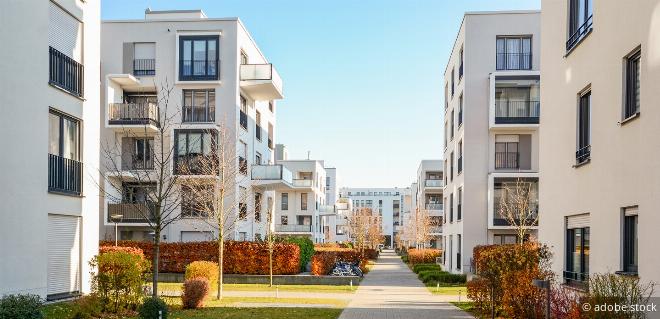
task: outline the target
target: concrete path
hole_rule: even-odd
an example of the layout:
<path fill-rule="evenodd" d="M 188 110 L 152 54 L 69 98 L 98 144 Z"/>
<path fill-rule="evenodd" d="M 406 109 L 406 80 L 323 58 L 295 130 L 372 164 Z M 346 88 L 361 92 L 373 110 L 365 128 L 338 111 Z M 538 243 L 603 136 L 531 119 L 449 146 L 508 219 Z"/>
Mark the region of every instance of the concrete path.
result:
<path fill-rule="evenodd" d="M 339 319 L 417 319 L 460 318 L 473 318 L 472 316 L 449 303 L 439 301 L 439 296 L 433 296 L 410 269 L 402 261 L 392 250 L 386 250 L 381 255 L 374 266 L 361 283 L 356 293 L 352 295 L 352 300 L 342 313 Z"/>

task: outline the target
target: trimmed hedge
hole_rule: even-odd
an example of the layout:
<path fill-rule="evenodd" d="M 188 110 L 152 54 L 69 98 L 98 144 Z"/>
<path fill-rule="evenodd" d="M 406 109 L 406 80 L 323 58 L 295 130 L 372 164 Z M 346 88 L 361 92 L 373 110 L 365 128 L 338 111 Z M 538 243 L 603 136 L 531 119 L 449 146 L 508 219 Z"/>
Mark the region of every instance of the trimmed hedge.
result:
<path fill-rule="evenodd" d="M 367 259 L 361 254 L 357 250 L 345 248 L 318 248 L 312 259 L 311 270 L 312 275 L 327 275 L 330 273 L 336 262 L 341 261 L 353 263 L 359 262 L 361 270 L 365 273 L 368 271 L 366 267 L 367 263 Z"/>
<path fill-rule="evenodd" d="M 264 275 L 269 274 L 269 257 L 266 243 L 262 242 L 232 241 L 226 241 L 224 248 L 223 274 L 253 274 Z M 209 261 L 218 262 L 218 245 L 216 241 L 208 241 L 206 242 L 176 242 L 160 244 L 160 255 L 158 268 L 160 272 L 184 273 L 187 265 L 195 261 Z M 281 243 L 276 243 L 274 252 L 273 269 L 273 274 L 280 275 L 298 274 L 300 270 L 300 249 L 297 244 Z M 146 241 L 119 241 L 118 246 L 141 248 L 146 258 L 152 261 L 153 243 Z M 101 241 L 99 246 L 113 246 L 115 242 Z"/>
<path fill-rule="evenodd" d="M 116 252 L 118 251 L 136 255 L 141 256 L 141 258 L 145 258 L 144 252 L 142 249 L 135 247 L 116 246 L 112 245 L 114 246 L 100 246 L 99 249 L 99 254 L 101 254 L 109 252 Z"/>
<path fill-rule="evenodd" d="M 440 265 L 434 263 L 432 264 L 428 264 L 424 263 L 426 264 L 417 264 L 413 265 L 413 272 L 418 273 L 422 271 L 432 270 L 437 271 L 442 271 L 442 269 Z"/>
<path fill-rule="evenodd" d="M 419 279 L 426 283 L 430 283 L 434 282 L 441 283 L 451 284 L 466 283 L 466 275 L 462 274 L 454 274 L 442 271 L 432 270 L 419 271 L 418 275 Z"/>
<path fill-rule="evenodd" d="M 314 254 L 315 250 L 315 246 L 311 239 L 307 237 L 287 237 L 283 239 L 283 242 L 288 243 L 295 244 L 299 247 L 300 251 L 300 271 L 302 272 L 306 271 L 307 264 L 311 261 L 311 259 Z"/>
<path fill-rule="evenodd" d="M 412 264 L 427 263 L 435 263 L 436 257 L 440 257 L 440 250 L 436 249 L 408 249 L 408 262 Z"/>

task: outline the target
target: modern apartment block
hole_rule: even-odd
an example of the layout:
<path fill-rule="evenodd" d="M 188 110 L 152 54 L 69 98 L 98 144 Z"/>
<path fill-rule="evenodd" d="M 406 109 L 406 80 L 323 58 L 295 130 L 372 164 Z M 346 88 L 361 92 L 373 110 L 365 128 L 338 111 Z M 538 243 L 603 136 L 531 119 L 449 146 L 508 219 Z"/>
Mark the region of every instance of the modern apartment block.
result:
<path fill-rule="evenodd" d="M 185 186 L 185 181 L 205 174 L 192 169 L 182 170 L 185 164 L 192 164 L 209 154 L 223 134 L 229 137 L 222 142 L 232 143 L 224 148 L 236 154 L 232 178 L 236 178 L 226 205 L 234 207 L 236 222 L 226 232 L 228 238 L 239 240 L 252 240 L 263 236 L 267 229 L 264 207 L 274 200 L 274 193 L 253 186 L 250 177 L 250 166 L 274 163 L 276 116 L 276 100 L 283 99 L 282 82 L 274 67 L 263 54 L 239 18 L 209 18 L 200 10 L 154 11 L 147 9 L 143 20 L 103 21 L 101 37 L 102 81 L 101 119 L 103 145 L 119 145 L 122 171 L 127 175 L 154 170 L 154 143 L 158 143 L 158 131 L 162 121 L 169 121 L 164 144 L 174 152 L 169 167 L 178 178 L 182 196 L 181 219 L 173 223 L 164 231 L 162 240 L 173 242 L 207 240 L 217 236 L 217 231 L 194 206 L 195 197 L 191 189 Z M 101 236 L 107 239 L 114 238 L 114 216 L 118 216 L 119 239 L 145 240 L 152 237 L 143 214 L 136 211 L 147 204 L 145 193 L 153 191 L 155 184 L 146 185 L 112 177 L 117 175 L 106 170 L 105 192 L 113 196 L 105 196 L 101 213 Z M 163 90 L 170 90 L 169 103 L 165 106 Z"/>
<path fill-rule="evenodd" d="M 353 209 L 362 208 L 370 208 L 377 212 L 381 218 L 382 233 L 384 236 L 384 245 L 394 247 L 394 234 L 395 218 L 399 220 L 402 213 L 402 204 L 404 200 L 404 189 L 398 188 L 340 188 L 340 198 L 348 198 L 352 203 Z"/>
<path fill-rule="evenodd" d="M 328 219 L 335 215 L 334 203 L 327 203 L 326 189 L 327 175 L 323 160 L 282 160 L 272 164 L 253 165 L 251 169 L 251 178 L 255 189 L 265 192 L 274 192 L 275 199 L 273 213 L 274 219 L 271 226 L 278 235 L 305 236 L 310 238 L 316 243 L 326 242 Z"/>
<path fill-rule="evenodd" d="M 432 225 L 430 235 L 434 238 L 429 240 L 428 245 L 434 248 L 440 248 L 441 237 L 442 233 L 442 220 L 444 212 L 443 207 L 443 191 L 444 187 L 443 170 L 443 160 L 422 160 L 417 171 L 415 196 L 416 198 L 416 206 L 413 214 L 420 216 L 429 217 Z M 414 215 L 410 217 L 415 219 Z"/>
<path fill-rule="evenodd" d="M 539 101 L 540 63 L 540 11 L 506 11 L 502 12 L 470 12 L 465 14 L 445 71 L 445 97 L 444 204 L 443 230 L 444 268 L 455 273 L 471 272 L 472 250 L 477 245 L 516 242 L 513 228 L 500 213 L 500 202 L 506 191 L 525 186 L 533 190 L 532 194 L 538 194 L 539 152 L 538 134 L 540 105 Z M 536 195 L 529 206 L 538 207 L 538 199 Z"/>
<path fill-rule="evenodd" d="M 660 134 L 658 100 L 660 100 L 658 58 L 658 9 L 660 1 L 627 2 L 582 0 L 566 1 L 544 0 L 542 18 L 542 82 L 543 122 L 552 124 L 541 129 L 540 177 L 542 188 L 540 200 L 544 212 L 539 224 L 539 240 L 553 248 L 553 270 L 569 285 L 584 286 L 590 275 L 609 272 L 638 276 L 643 283 L 660 282 L 660 257 L 655 246 L 660 222 L 660 183 L 660 168 L 658 158 L 658 142 L 653 142 Z M 660 296 L 657 286 L 654 295 Z"/>
<path fill-rule="evenodd" d="M 0 52 L 1 65 L 0 90 L 0 131 L 3 137 L 2 148 L 6 150 L 0 160 L 3 167 L 0 208 L 2 219 L 0 226 L 0 296 L 7 294 L 34 294 L 52 300 L 90 292 L 89 282 L 91 269 L 88 263 L 98 251 L 98 225 L 99 109 L 99 63 L 100 6 L 98 1 L 55 0 L 51 1 L 3 1 L 0 23 L 2 41 L 6 44 Z"/>

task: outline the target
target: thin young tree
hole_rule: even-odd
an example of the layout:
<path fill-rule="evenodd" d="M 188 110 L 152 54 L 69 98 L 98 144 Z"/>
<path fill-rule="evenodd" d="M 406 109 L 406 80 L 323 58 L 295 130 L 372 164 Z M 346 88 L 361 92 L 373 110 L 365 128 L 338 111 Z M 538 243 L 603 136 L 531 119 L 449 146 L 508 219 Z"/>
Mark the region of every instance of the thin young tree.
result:
<path fill-rule="evenodd" d="M 273 287 L 273 262 L 275 246 L 277 241 L 276 235 L 274 231 L 274 227 L 273 220 L 274 222 L 273 201 L 271 198 L 268 198 L 267 205 L 267 209 L 266 238 L 266 243 L 267 249 L 269 256 L 269 287 Z"/>
<path fill-rule="evenodd" d="M 170 143 L 173 130 L 177 124 L 180 112 L 178 107 L 172 107 L 169 102 L 174 88 L 167 83 L 157 88 L 156 97 L 145 98 L 133 103 L 115 103 L 109 109 L 109 117 L 124 119 L 129 121 L 149 121 L 148 125 L 138 122 L 136 126 L 127 124 L 115 135 L 114 142 L 106 141 L 102 147 L 103 170 L 101 182 L 98 186 L 109 203 L 121 204 L 114 206 L 117 212 L 108 212 L 120 220 L 137 219 L 146 223 L 153 236 L 153 255 L 152 292 L 153 296 L 158 296 L 158 281 L 161 234 L 166 227 L 180 218 L 180 207 L 181 201 L 180 190 L 178 186 L 179 176 L 173 172 L 170 166 L 176 154 L 174 146 Z M 135 185 L 143 190 L 136 194 L 129 194 L 124 187 L 128 185 Z M 143 125 L 137 130 L 137 125 Z"/>
<path fill-rule="evenodd" d="M 534 183 L 521 178 L 517 178 L 515 184 L 511 183 L 504 183 L 501 193 L 499 204 L 499 214 L 506 220 L 508 224 L 514 227 L 517 235 L 519 244 L 522 245 L 525 238 L 531 231 L 532 228 L 538 226 L 538 213 L 537 198 L 538 200 L 537 190 Z"/>
<path fill-rule="evenodd" d="M 195 156 L 186 160 L 187 164 L 180 167 L 188 175 L 194 176 L 182 182 L 190 191 L 184 193 L 184 208 L 191 207 L 195 214 L 207 222 L 217 231 L 219 278 L 216 297 L 221 300 L 223 296 L 224 248 L 226 239 L 231 237 L 238 219 L 247 219 L 247 203 L 252 189 L 248 175 L 247 159 L 240 156 L 236 149 L 236 139 L 234 133 L 222 125 L 217 125 L 213 128 L 206 130 L 202 141 L 201 156 Z"/>
<path fill-rule="evenodd" d="M 440 226 L 437 220 L 432 216 L 430 214 L 429 210 L 421 209 L 416 212 L 414 222 L 415 236 L 415 240 L 417 248 L 424 248 L 428 242 L 434 238 L 433 231 L 436 227 Z"/>
<path fill-rule="evenodd" d="M 377 216 L 372 208 L 361 207 L 359 208 L 355 208 L 347 217 L 347 225 L 349 229 L 349 233 L 356 247 L 361 251 L 368 247 L 372 248 L 378 245 L 382 240 L 382 230 L 380 226 L 380 216 Z"/>

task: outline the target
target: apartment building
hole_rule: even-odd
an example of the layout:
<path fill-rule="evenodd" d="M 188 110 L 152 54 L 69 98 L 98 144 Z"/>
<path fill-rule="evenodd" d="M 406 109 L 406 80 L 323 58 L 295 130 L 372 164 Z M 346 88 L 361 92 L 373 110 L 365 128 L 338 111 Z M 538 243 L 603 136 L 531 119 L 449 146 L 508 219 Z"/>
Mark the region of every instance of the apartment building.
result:
<path fill-rule="evenodd" d="M 660 186 L 657 182 L 660 178 L 657 142 L 652 142 L 660 133 L 660 111 L 656 105 L 660 97 L 657 85 L 660 75 L 658 68 L 659 1 L 634 2 L 581 0 L 567 1 L 544 1 L 542 17 L 542 85 L 543 121 L 554 125 L 542 127 L 540 138 L 541 145 L 540 174 L 542 189 L 540 200 L 544 212 L 539 224 L 539 240 L 553 248 L 553 270 L 565 284 L 583 287 L 591 274 L 607 272 L 638 276 L 643 283 L 660 282 L 660 256 L 655 247 L 660 216 Z M 660 296 L 656 288 L 654 295 Z"/>
<path fill-rule="evenodd" d="M 2 217 L 0 225 L 0 296 L 7 294 L 36 294 L 45 299 L 53 300 L 90 292 L 90 268 L 88 263 L 98 251 L 98 216 L 99 118 L 99 40 L 100 10 L 98 1 L 55 0 L 51 1 L 16 1 L 2 2 L 1 37 L 6 44 L 0 52 L 2 62 L 0 82 L 0 131 L 4 137 L 2 147 L 5 151 L 0 162 L 5 169 L 2 174 L 0 210 Z"/>
<path fill-rule="evenodd" d="M 334 203 L 327 204 L 326 187 L 327 175 L 323 160 L 282 160 L 272 164 L 253 165 L 251 169 L 251 177 L 254 187 L 259 190 L 273 192 L 275 197 L 272 210 L 274 218 L 271 226 L 278 235 L 303 236 L 308 237 L 316 243 L 327 242 L 326 234 L 328 230 L 328 219 L 335 214 Z"/>
<path fill-rule="evenodd" d="M 236 154 L 231 177 L 235 180 L 229 190 L 226 205 L 234 208 L 234 220 L 225 232 L 231 240 L 249 240 L 262 238 L 267 230 L 265 207 L 274 200 L 274 193 L 253 187 L 250 177 L 250 166 L 274 162 L 276 115 L 276 101 L 283 98 L 281 78 L 238 18 L 209 18 L 200 10 L 151 11 L 147 9 L 143 20 L 103 21 L 101 34 L 102 84 L 102 144 L 117 145 L 121 175 L 107 170 L 109 164 L 105 163 L 105 198 L 101 206 L 101 237 L 108 239 L 114 238 L 116 221 L 120 239 L 149 240 L 153 235 L 147 226 L 145 216 L 137 211 L 149 205 L 147 193 L 154 191 L 155 183 L 134 182 L 124 177 L 144 174 L 159 168 L 154 166 L 154 143 L 158 143 L 160 125 L 168 124 L 163 143 L 166 150 L 172 150 L 171 161 L 165 166 L 178 178 L 181 198 L 180 218 L 165 229 L 161 239 L 170 242 L 208 240 L 217 237 L 217 230 L 196 207 L 194 191 L 184 183 L 189 179 L 204 177 L 204 172 L 182 168 L 188 163 L 191 167 L 204 158 L 221 142 L 230 155 Z"/>
<path fill-rule="evenodd" d="M 329 242 L 338 242 L 336 243 L 351 242 L 350 233 L 350 229 L 348 224 L 349 220 L 349 216 L 353 210 L 353 204 L 351 200 L 347 198 L 343 198 L 339 197 L 335 203 L 335 209 L 336 213 L 334 217 L 330 219 L 329 226 L 331 236 Z M 334 231 L 334 234 L 331 233 Z"/>
<path fill-rule="evenodd" d="M 444 268 L 455 273 L 471 272 L 472 251 L 476 245 L 510 243 L 517 241 L 513 228 L 501 213 L 500 205 L 503 196 L 519 187 L 525 187 L 532 190 L 531 195 L 538 194 L 539 152 L 538 133 L 539 129 L 540 39 L 540 11 L 504 11 L 500 12 L 469 12 L 465 14 L 457 36 L 444 74 L 445 84 L 445 129 L 444 174 L 445 186 L 443 192 L 444 210 L 443 226 Z M 538 213 L 538 195 L 530 197 L 530 206 Z"/>
<path fill-rule="evenodd" d="M 398 188 L 349 188 L 345 187 L 340 189 L 340 197 L 349 199 L 352 203 L 353 208 L 372 208 L 381 218 L 381 225 L 384 238 L 383 242 L 385 246 L 394 247 L 394 235 L 395 217 L 400 220 L 402 211 L 402 205 L 404 197 L 404 189 Z"/>
<path fill-rule="evenodd" d="M 431 222 L 430 233 L 432 239 L 429 240 L 428 245 L 433 248 L 440 248 L 442 232 L 443 204 L 443 190 L 444 186 L 443 171 L 443 160 L 422 160 L 418 167 L 416 179 L 416 192 L 415 190 L 416 204 L 414 215 L 410 217 L 414 220 L 418 217 L 429 217 Z"/>

